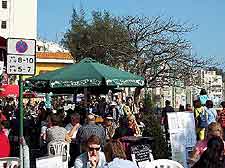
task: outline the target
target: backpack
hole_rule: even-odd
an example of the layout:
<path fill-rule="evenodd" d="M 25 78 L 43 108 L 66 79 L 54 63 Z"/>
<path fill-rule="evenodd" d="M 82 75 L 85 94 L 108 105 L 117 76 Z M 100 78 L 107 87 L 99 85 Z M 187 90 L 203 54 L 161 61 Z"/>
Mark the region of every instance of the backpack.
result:
<path fill-rule="evenodd" d="M 200 128 L 207 128 L 208 126 L 208 115 L 205 109 L 199 114 L 199 121 L 198 119 L 199 127 Z"/>
<path fill-rule="evenodd" d="M 200 95 L 199 98 L 199 100 L 202 106 L 204 106 L 205 105 L 207 100 L 209 100 L 209 97 L 206 95 Z"/>

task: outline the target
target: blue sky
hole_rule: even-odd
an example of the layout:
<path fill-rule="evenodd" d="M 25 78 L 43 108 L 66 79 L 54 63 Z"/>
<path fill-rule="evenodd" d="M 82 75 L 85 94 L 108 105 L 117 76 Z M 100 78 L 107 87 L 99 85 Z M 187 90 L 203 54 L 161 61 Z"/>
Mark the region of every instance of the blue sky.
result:
<path fill-rule="evenodd" d="M 38 35 L 43 39 L 56 41 L 61 39 L 63 33 L 70 27 L 69 23 L 72 12 L 72 8 L 78 9 L 82 6 L 86 11 L 90 12 L 93 10 L 109 10 L 114 16 L 133 15 L 142 15 L 152 17 L 159 15 L 162 15 L 166 17 L 172 17 L 181 22 L 188 22 L 192 24 L 198 25 L 198 29 L 187 35 L 187 39 L 191 41 L 193 45 L 193 52 L 200 56 L 214 56 L 219 59 L 225 58 L 225 0 L 62 0 L 38 0 Z"/>

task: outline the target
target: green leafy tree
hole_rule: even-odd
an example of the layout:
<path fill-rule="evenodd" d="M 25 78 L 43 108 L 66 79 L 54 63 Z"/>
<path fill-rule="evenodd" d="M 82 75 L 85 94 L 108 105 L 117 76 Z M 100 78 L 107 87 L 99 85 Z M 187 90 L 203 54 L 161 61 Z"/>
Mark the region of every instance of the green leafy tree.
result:
<path fill-rule="evenodd" d="M 120 66 L 120 63 L 126 62 L 125 54 L 129 58 L 129 51 L 131 47 L 129 43 L 129 39 L 128 33 L 121 20 L 109 14 L 109 12 L 102 12 L 92 11 L 92 19 L 88 22 L 85 17 L 85 13 L 82 9 L 79 14 L 73 9 L 73 13 L 71 23 L 71 29 L 68 30 L 64 37 L 62 41 L 65 47 L 69 48 L 75 60 L 78 61 L 86 57 L 91 57 L 102 63 L 114 66 Z"/>
<path fill-rule="evenodd" d="M 84 10 L 80 10 L 79 14 L 76 10 L 73 10 L 71 22 L 71 26 L 65 34 L 62 40 L 62 44 L 71 51 L 72 55 L 76 61 L 80 61 L 83 57 L 91 57 L 102 63 L 118 67 L 123 69 L 143 76 L 146 78 L 148 86 L 153 87 L 164 85 L 170 85 L 174 83 L 173 81 L 177 79 L 181 80 L 189 84 L 193 83 L 193 76 L 196 72 L 196 70 L 205 66 L 212 62 L 196 56 L 192 54 L 191 47 L 191 42 L 186 39 L 188 33 L 195 30 L 196 26 L 179 22 L 172 18 L 166 18 L 159 16 L 151 18 L 147 17 L 130 16 L 124 17 L 116 17 L 107 12 L 92 11 L 91 19 L 87 19 Z"/>

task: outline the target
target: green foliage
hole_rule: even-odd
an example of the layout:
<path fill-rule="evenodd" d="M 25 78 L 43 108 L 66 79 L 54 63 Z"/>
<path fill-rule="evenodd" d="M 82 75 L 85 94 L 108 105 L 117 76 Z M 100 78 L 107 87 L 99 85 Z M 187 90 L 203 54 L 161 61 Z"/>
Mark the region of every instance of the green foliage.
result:
<path fill-rule="evenodd" d="M 71 26 L 67 31 L 62 40 L 62 44 L 69 49 L 75 61 L 79 61 L 86 57 L 90 57 L 101 63 L 121 68 L 127 71 L 144 76 L 149 87 L 155 87 L 163 85 L 169 85 L 176 79 L 184 81 L 189 81 L 195 75 L 195 68 L 201 67 L 209 62 L 201 58 L 200 59 L 191 53 L 191 42 L 186 39 L 186 34 L 194 30 L 195 26 L 179 22 L 172 18 L 165 18 L 161 16 L 157 16 L 152 18 L 148 17 L 129 16 L 115 17 L 106 11 L 102 12 L 96 11 L 92 12 L 91 17 L 87 17 L 84 10 L 77 11 L 73 10 L 71 22 Z"/>
<path fill-rule="evenodd" d="M 122 53 L 127 53 L 127 48 L 132 47 L 129 43 L 129 37 L 126 29 L 120 19 L 113 16 L 108 12 L 101 12 L 93 11 L 91 19 L 88 21 L 83 10 L 78 13 L 74 9 L 71 22 L 71 27 L 64 36 L 62 42 L 64 46 L 70 50 L 75 60 L 78 61 L 86 57 L 90 57 L 102 63 L 115 66 L 120 66 L 120 63 L 123 62 L 124 56 Z"/>
<path fill-rule="evenodd" d="M 162 131 L 160 123 L 160 119 L 158 118 L 157 117 L 154 112 L 155 108 L 155 103 L 154 99 L 148 92 L 145 96 L 145 105 L 147 110 L 148 108 L 148 112 L 144 113 L 143 120 L 144 123 L 146 127 L 144 128 L 146 128 L 143 133 L 143 136 L 152 137 L 154 138 L 154 142 L 152 147 L 153 153 L 153 155 L 155 159 L 162 158 L 168 158 L 169 155 L 168 150 L 167 143 L 163 135 L 163 131 Z"/>
<path fill-rule="evenodd" d="M 154 138 L 154 142 L 152 148 L 154 159 L 164 158 L 168 158 L 169 156 L 167 143 L 163 135 L 163 132 L 161 128 L 159 119 L 155 116 L 153 112 L 149 111 L 149 112 L 144 114 L 143 121 L 146 127 L 146 128 L 143 133 L 143 136 L 152 137 Z"/>

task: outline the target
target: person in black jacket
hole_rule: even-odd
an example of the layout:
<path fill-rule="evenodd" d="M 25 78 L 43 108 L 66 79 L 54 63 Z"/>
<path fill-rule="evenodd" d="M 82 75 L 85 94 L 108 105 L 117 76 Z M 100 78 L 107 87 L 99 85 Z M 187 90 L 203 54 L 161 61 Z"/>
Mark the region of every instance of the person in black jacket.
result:
<path fill-rule="evenodd" d="M 165 107 L 164 109 L 163 107 L 162 114 L 161 124 L 164 125 L 166 137 L 167 140 L 169 140 L 168 126 L 168 122 L 167 113 L 170 112 L 174 112 L 174 108 L 170 105 L 170 101 L 168 100 L 166 100 L 165 103 L 166 106 Z"/>

